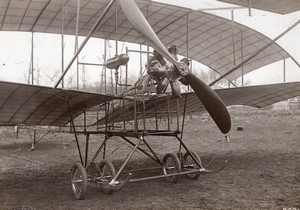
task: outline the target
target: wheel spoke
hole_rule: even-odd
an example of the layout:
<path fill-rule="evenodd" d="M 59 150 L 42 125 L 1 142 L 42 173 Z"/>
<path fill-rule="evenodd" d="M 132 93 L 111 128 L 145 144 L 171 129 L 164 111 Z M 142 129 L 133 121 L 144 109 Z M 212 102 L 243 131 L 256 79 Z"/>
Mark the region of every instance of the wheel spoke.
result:
<path fill-rule="evenodd" d="M 163 168 L 164 174 L 172 174 L 176 173 L 181 172 L 181 166 L 180 162 L 178 158 L 175 154 L 171 153 L 170 153 L 166 155 L 165 156 L 163 159 Z M 166 179 L 168 182 L 175 183 L 178 181 L 178 176 L 173 175 L 175 176 L 170 176 L 166 177 Z"/>
<path fill-rule="evenodd" d="M 71 170 L 71 183 L 74 197 L 78 199 L 84 199 L 87 187 L 87 176 L 85 168 L 80 164 L 79 163 L 75 165 L 74 165 Z"/>
<path fill-rule="evenodd" d="M 75 189 L 78 194 L 80 194 L 82 191 L 80 187 L 76 184 L 75 185 Z"/>

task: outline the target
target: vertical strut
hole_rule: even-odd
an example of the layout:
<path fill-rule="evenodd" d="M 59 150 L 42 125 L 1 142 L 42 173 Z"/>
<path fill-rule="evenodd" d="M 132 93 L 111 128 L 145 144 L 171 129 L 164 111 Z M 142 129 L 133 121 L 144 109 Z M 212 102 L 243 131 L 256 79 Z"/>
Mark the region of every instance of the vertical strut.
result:
<path fill-rule="evenodd" d="M 84 113 L 84 131 L 86 131 L 86 111 L 85 109 L 83 115 Z"/>
<path fill-rule="evenodd" d="M 88 152 L 89 148 L 89 134 L 86 134 L 86 142 L 85 157 L 85 165 L 83 166 L 87 167 L 88 158 L 88 154 L 89 150 Z"/>
<path fill-rule="evenodd" d="M 33 133 L 32 145 L 31 150 L 34 150 L 35 149 L 36 141 L 36 131 L 34 128 Z"/>
<path fill-rule="evenodd" d="M 63 0 L 61 0 L 61 71 L 63 74 L 64 70 L 64 9 Z M 62 77 L 62 88 L 64 88 L 64 80 Z"/>
<path fill-rule="evenodd" d="M 34 32 L 32 32 L 31 47 L 31 83 L 33 86 L 34 82 Z M 28 80 L 28 85 L 30 82 L 30 69 L 29 71 Z"/>
<path fill-rule="evenodd" d="M 286 80 L 286 61 L 284 57 L 283 62 L 283 81 L 285 84 Z"/>
<path fill-rule="evenodd" d="M 176 118 L 177 116 L 177 123 L 176 130 L 179 131 L 179 111 L 180 111 L 179 107 L 180 103 L 179 102 L 179 98 L 176 99 L 177 105 L 176 103 L 177 108 L 176 106 L 177 113 Z"/>
<path fill-rule="evenodd" d="M 158 118 L 157 113 L 158 109 L 157 105 L 158 101 L 157 103 L 158 99 L 156 97 L 155 102 L 155 127 L 157 131 L 158 129 Z"/>
<path fill-rule="evenodd" d="M 244 30 L 242 28 L 241 31 L 241 60 L 243 64 L 243 59 L 244 61 L 243 56 L 244 56 L 243 53 L 243 34 Z M 242 85 L 240 86 L 244 86 L 244 65 L 241 66 L 242 76 Z"/>
<path fill-rule="evenodd" d="M 249 16 L 252 16 L 252 10 L 251 12 L 252 9 L 251 0 L 248 0 L 248 10 Z"/>
<path fill-rule="evenodd" d="M 104 91 L 105 89 L 104 93 L 107 94 L 107 70 L 105 64 L 104 67 Z M 105 48 L 104 53 L 104 59 L 106 62 L 107 52 L 107 41 L 105 38 L 104 43 L 104 50 Z"/>
<path fill-rule="evenodd" d="M 122 107 L 123 111 L 123 130 L 126 131 L 126 127 L 125 116 L 125 99 L 124 96 L 122 100 L 123 102 L 123 109 Z"/>
<path fill-rule="evenodd" d="M 167 116 L 168 120 L 167 118 L 168 122 L 168 131 L 170 131 L 170 100 L 169 102 L 170 98 L 169 93 L 167 96 Z"/>
<path fill-rule="evenodd" d="M 136 105 L 137 101 L 135 95 L 134 98 L 134 130 L 136 133 L 138 129 L 137 114 L 137 103 Z"/>
<path fill-rule="evenodd" d="M 142 75 L 143 68 L 142 65 L 142 46 L 140 43 L 140 73 L 139 77 L 143 76 Z"/>
<path fill-rule="evenodd" d="M 126 84 L 125 88 L 127 91 L 128 87 L 128 61 L 125 66 L 126 67 L 125 76 L 126 74 L 125 79 L 125 84 Z M 128 56 L 128 48 L 126 45 L 126 53 Z"/>
<path fill-rule="evenodd" d="M 75 54 L 78 49 L 78 31 L 79 25 L 80 9 L 80 0 L 77 0 L 77 6 L 76 23 L 75 40 L 75 45 L 74 52 Z M 78 91 L 79 89 L 79 67 L 78 56 L 76 60 L 77 61 L 76 72 L 76 87 Z"/>
<path fill-rule="evenodd" d="M 146 118 L 145 111 L 146 113 L 145 102 L 145 98 L 144 100 L 143 98 L 142 103 L 143 109 L 142 107 L 143 111 L 142 109 L 143 115 L 143 131 L 147 130 L 146 129 Z"/>
<path fill-rule="evenodd" d="M 103 146 L 103 159 L 107 158 L 106 157 L 106 144 L 109 137 L 108 135 L 105 135 L 105 138 Z M 100 152 L 100 151 L 99 150 L 99 152 Z"/>
<path fill-rule="evenodd" d="M 235 27 L 234 16 L 234 11 L 232 8 L 231 12 L 231 16 L 232 30 L 232 39 L 233 55 L 233 65 L 236 66 L 236 62 L 235 47 L 235 42 L 234 31 Z"/>
<path fill-rule="evenodd" d="M 117 31 L 118 27 L 117 29 L 118 20 L 118 16 L 117 5 L 117 1 L 115 1 L 115 46 L 116 44 L 115 49 L 115 55 L 118 55 L 118 42 L 117 37 L 118 39 L 117 35 Z"/>

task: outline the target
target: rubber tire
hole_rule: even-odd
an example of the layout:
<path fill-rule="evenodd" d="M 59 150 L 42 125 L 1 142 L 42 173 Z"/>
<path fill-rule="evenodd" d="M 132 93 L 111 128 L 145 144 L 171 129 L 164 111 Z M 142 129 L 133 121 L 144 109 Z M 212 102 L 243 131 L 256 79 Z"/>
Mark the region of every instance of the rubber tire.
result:
<path fill-rule="evenodd" d="M 166 164 L 171 162 L 169 162 L 170 159 L 173 167 L 174 167 L 175 171 L 172 173 L 177 173 L 181 172 L 181 164 L 179 159 L 176 154 L 171 153 L 169 153 L 165 155 L 162 161 L 163 168 L 163 172 L 166 176 L 166 174 L 172 174 L 167 172 L 169 171 L 165 168 L 169 165 Z M 166 180 L 167 181 L 171 183 L 177 183 L 179 179 L 179 176 L 170 176 L 165 178 Z"/>
<path fill-rule="evenodd" d="M 85 169 L 80 163 L 76 163 L 71 169 L 71 180 L 72 190 L 73 194 L 76 199 L 81 200 L 85 198 L 87 187 L 88 182 L 87 179 L 87 174 Z M 74 183 L 74 181 L 78 182 L 78 180 L 74 180 L 75 176 L 75 174 L 77 170 L 80 172 L 81 179 L 82 179 L 80 188 L 78 184 L 76 189 L 76 183 Z M 80 189 L 80 192 L 77 192 L 78 186 Z"/>
<path fill-rule="evenodd" d="M 104 176 L 109 175 L 112 177 L 106 181 L 109 182 L 111 181 L 114 176 L 115 178 L 116 172 L 115 168 L 112 162 L 108 160 L 103 159 L 105 160 L 100 161 L 99 165 L 100 175 L 101 176 L 105 175 Z M 107 194 L 111 194 L 113 191 L 114 190 L 101 188 L 101 191 Z M 109 171 L 109 173 L 107 174 L 103 174 L 104 167 L 107 167 Z"/>
<path fill-rule="evenodd" d="M 189 154 L 189 153 L 186 152 L 183 157 L 183 166 L 187 165 L 186 164 L 187 159 L 191 161 L 193 161 L 193 162 L 195 165 L 195 166 L 199 167 L 195 164 L 197 163 L 194 163 L 194 161 Z M 192 180 L 197 180 L 199 178 L 200 174 L 186 174 L 186 177 Z M 196 152 L 191 152 L 192 154 L 197 160 L 200 164 L 201 166 L 202 164 L 201 160 L 199 156 Z M 191 163 L 190 161 L 189 166 Z"/>

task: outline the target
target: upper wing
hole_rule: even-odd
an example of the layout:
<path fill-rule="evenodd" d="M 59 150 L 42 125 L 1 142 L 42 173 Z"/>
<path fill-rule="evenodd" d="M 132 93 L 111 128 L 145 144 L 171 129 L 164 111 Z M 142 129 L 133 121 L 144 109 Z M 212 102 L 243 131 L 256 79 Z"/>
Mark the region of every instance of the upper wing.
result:
<path fill-rule="evenodd" d="M 251 2 L 248 0 L 218 0 L 220 1 L 228 3 L 235 4 L 247 7 L 251 7 L 257 9 L 273 12 L 281 14 L 286 14 L 300 10 L 300 1 L 298 0 L 252 0 Z M 249 4 L 250 2 L 250 6 Z"/>
<path fill-rule="evenodd" d="M 105 95 L 88 93 L 76 91 L 60 89 L 56 89 L 48 87 L 38 86 L 5 82 L 0 82 L 0 124 L 11 124 L 44 125 L 63 126 L 71 120 L 71 115 L 74 118 L 81 114 L 86 109 L 111 100 L 116 99 L 116 97 Z"/>
<path fill-rule="evenodd" d="M 153 1 L 137 0 L 138 5 L 142 12 L 149 17 L 149 21 L 155 32 L 165 46 L 169 46 L 175 43 L 178 47 L 178 54 L 182 55 L 186 55 L 186 37 L 188 34 L 189 58 L 200 62 L 222 75 L 231 70 L 233 66 L 237 65 L 232 58 L 235 56 L 236 62 L 240 62 L 251 56 L 272 40 L 266 36 L 248 27 L 235 22 L 233 32 L 232 21 L 218 16 L 196 10 L 174 6 Z M 19 31 L 49 33 L 62 33 L 62 22 L 64 23 L 64 34 L 76 34 L 77 0 L 0 0 L 0 31 Z M 109 0 L 82 0 L 80 4 L 80 14 L 78 31 L 80 36 L 87 36 L 98 18 L 103 12 Z M 280 45 L 274 43 L 257 55 L 250 61 L 243 65 L 244 74 L 248 73 L 261 67 L 283 59 L 291 57 Z M 146 41 L 135 31 L 124 15 L 118 3 L 117 6 L 117 36 L 120 41 L 142 44 Z M 115 23 L 115 9 L 111 9 L 103 19 L 99 28 L 93 35 L 93 37 L 102 38 L 107 40 L 116 38 Z M 236 71 L 226 76 L 230 81 L 240 77 L 240 72 Z M 241 45 L 241 37 L 243 37 L 243 44 L 245 51 L 237 50 L 233 51 L 233 45 L 239 49 Z M 65 13 L 63 22 L 61 20 L 61 11 Z"/>
<path fill-rule="evenodd" d="M 265 85 L 241 87 L 236 88 L 218 89 L 214 91 L 221 97 L 226 106 L 237 105 L 245 105 L 260 108 L 270 105 L 277 102 L 298 96 L 300 96 L 300 82 L 296 82 L 292 83 L 288 83 Z M 149 100 L 145 100 L 145 106 L 146 118 L 154 117 L 158 115 L 162 116 L 165 111 L 165 118 L 167 115 L 167 110 L 170 109 L 168 115 L 176 115 L 176 106 L 177 100 L 171 96 L 169 102 L 166 96 L 162 96 L 160 97 L 153 97 Z M 135 116 L 142 119 L 143 115 L 139 114 L 134 115 L 134 104 L 132 101 L 128 101 L 123 107 L 121 104 L 105 118 L 101 119 L 97 124 L 104 124 L 106 120 L 107 123 L 133 120 Z M 203 112 L 205 110 L 198 98 L 194 93 L 184 93 L 179 100 L 179 114 L 182 115 L 184 111 L 185 100 L 187 100 L 185 113 Z M 142 102 L 139 102 L 135 108 L 137 112 L 143 111 Z"/>

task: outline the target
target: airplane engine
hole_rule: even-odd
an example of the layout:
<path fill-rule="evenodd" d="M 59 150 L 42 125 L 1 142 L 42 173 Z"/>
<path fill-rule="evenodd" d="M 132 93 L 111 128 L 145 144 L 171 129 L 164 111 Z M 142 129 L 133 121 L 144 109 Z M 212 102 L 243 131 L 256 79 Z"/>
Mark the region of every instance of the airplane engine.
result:
<path fill-rule="evenodd" d="M 114 56 L 116 57 L 111 58 L 106 61 L 105 66 L 106 67 L 110 69 L 117 69 L 122 65 L 126 65 L 129 60 L 129 56 L 126 54 L 123 54 L 119 55 Z"/>
<path fill-rule="evenodd" d="M 172 93 L 173 96 L 177 98 L 181 97 L 180 85 L 178 79 L 173 79 L 175 80 L 171 80 L 170 82 Z"/>
<path fill-rule="evenodd" d="M 156 88 L 158 94 L 159 93 L 163 93 L 165 89 L 166 89 L 169 82 L 167 77 L 164 77 L 164 78 L 160 80 Z"/>

